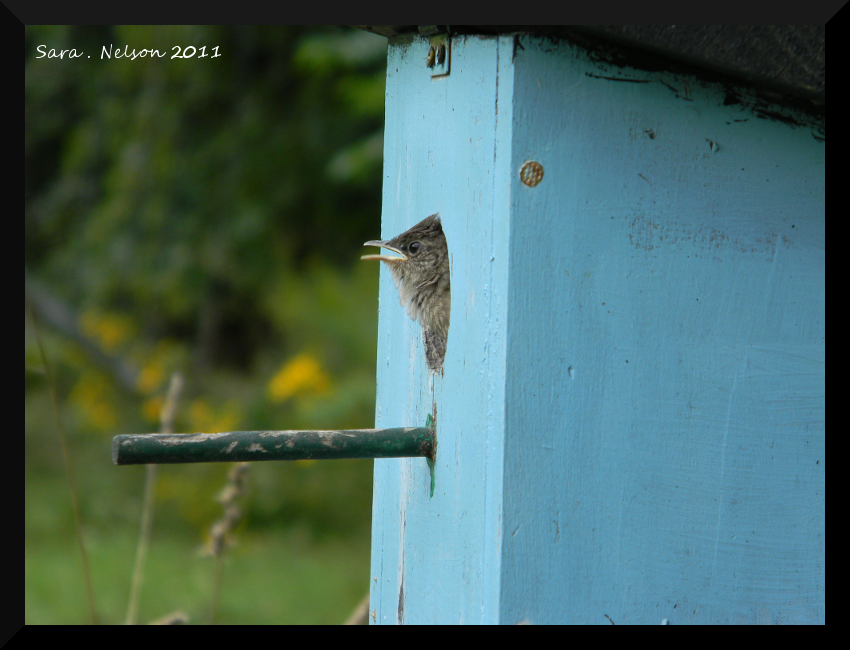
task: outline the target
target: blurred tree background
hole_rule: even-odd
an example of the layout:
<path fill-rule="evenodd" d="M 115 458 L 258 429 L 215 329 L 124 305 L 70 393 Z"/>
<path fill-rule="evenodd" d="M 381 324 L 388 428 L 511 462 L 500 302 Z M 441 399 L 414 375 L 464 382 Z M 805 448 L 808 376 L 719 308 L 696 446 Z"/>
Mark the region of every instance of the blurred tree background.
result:
<path fill-rule="evenodd" d="M 386 39 L 348 27 L 27 26 L 25 30 L 25 269 L 27 289 L 53 371 L 76 474 L 98 612 L 103 622 L 123 622 L 138 534 L 144 468 L 112 466 L 110 441 L 114 434 L 157 431 L 159 410 L 172 372 L 181 371 L 186 381 L 174 424 L 177 432 L 373 426 L 374 418 L 378 267 L 359 263 L 362 242 L 380 235 Z M 303 462 L 251 464 L 241 520 L 225 563 L 218 621 L 228 623 L 341 623 L 368 589 L 372 461 Z M 26 623 L 87 622 L 82 573 L 65 475 L 45 374 L 28 319 L 25 327 Z M 152 538 L 141 601 L 141 623 L 181 609 L 195 622 L 207 622 L 213 562 L 201 552 L 222 506 L 214 499 L 225 485 L 229 464 L 160 466 Z M 100 59 L 103 46 L 123 50 L 159 49 L 166 57 Z M 83 57 L 39 58 L 38 45 L 47 51 L 76 50 Z M 171 58 L 174 46 L 198 48 L 193 58 Z"/>

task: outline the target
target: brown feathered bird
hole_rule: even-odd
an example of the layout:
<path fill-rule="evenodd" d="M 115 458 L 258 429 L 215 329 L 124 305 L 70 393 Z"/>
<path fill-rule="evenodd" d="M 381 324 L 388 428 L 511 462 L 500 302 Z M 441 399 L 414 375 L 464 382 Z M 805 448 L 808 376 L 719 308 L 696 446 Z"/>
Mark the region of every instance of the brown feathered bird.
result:
<path fill-rule="evenodd" d="M 447 245 L 439 215 L 433 214 L 403 233 L 389 240 L 382 241 L 374 240 L 365 242 L 363 246 L 379 246 L 390 251 L 396 255 L 364 255 L 362 259 L 384 261 L 387 265 L 398 290 L 401 304 L 405 306 L 411 318 L 421 323 L 427 365 L 432 372 L 442 372 L 450 317 L 450 272 Z"/>

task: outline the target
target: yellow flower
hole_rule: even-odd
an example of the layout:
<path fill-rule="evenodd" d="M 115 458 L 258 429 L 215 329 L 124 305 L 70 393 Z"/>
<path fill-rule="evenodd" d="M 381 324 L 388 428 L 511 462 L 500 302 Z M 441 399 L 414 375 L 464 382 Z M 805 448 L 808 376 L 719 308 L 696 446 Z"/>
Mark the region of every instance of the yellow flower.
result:
<path fill-rule="evenodd" d="M 161 396 L 155 396 L 144 401 L 142 407 L 142 411 L 145 418 L 148 422 L 158 423 L 160 416 L 163 400 Z"/>
<path fill-rule="evenodd" d="M 93 373 L 85 373 L 76 383 L 70 397 L 70 401 L 74 403 L 83 411 L 94 426 L 104 430 L 108 430 L 116 426 L 118 419 L 117 413 L 112 403 L 113 398 L 109 383 L 99 376 Z"/>
<path fill-rule="evenodd" d="M 146 394 L 150 394 L 160 386 L 165 381 L 165 369 L 159 359 L 150 359 L 142 368 L 138 376 L 137 384 L 140 390 Z"/>
<path fill-rule="evenodd" d="M 101 314 L 91 311 L 86 311 L 80 317 L 80 328 L 87 336 L 97 339 L 103 349 L 109 352 L 115 352 L 122 343 L 132 336 L 133 327 L 129 317 L 118 314 Z"/>
<path fill-rule="evenodd" d="M 319 395 L 327 392 L 330 387 L 330 381 L 327 375 L 322 369 L 318 361 L 312 356 L 306 353 L 302 353 L 292 359 L 283 366 L 269 382 L 268 391 L 270 398 L 278 403 L 295 395 Z"/>
<path fill-rule="evenodd" d="M 237 403 L 232 401 L 214 408 L 202 399 L 196 399 L 190 404 L 188 409 L 189 425 L 192 431 L 207 433 L 215 433 L 234 430 L 241 419 Z"/>

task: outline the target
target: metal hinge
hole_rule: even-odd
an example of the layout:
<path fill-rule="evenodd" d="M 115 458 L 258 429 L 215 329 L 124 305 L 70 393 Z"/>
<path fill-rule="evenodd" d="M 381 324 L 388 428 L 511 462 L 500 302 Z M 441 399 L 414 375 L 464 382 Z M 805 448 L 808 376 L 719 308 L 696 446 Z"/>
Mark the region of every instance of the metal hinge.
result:
<path fill-rule="evenodd" d="M 430 71 L 432 77 L 448 76 L 450 72 L 451 48 L 451 37 L 449 25 L 419 25 L 418 30 L 421 35 L 429 37 L 429 48 L 426 59 L 426 66 Z"/>

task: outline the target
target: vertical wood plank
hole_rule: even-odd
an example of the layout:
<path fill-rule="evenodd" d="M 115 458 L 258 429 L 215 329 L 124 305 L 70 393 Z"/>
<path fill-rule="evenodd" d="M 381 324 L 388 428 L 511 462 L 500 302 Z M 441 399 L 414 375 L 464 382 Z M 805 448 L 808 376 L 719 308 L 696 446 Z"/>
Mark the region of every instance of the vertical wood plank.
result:
<path fill-rule="evenodd" d="M 510 81 L 501 77 L 502 51 L 511 38 L 454 38 L 450 76 L 433 78 L 424 64 L 428 47 L 426 39 L 395 39 L 390 41 L 388 61 L 383 227 L 382 238 L 396 235 L 433 212 L 440 212 L 452 264 L 452 312 L 443 377 L 434 377 L 432 393 L 418 324 L 411 322 L 398 303 L 397 293 L 386 270 L 381 270 L 379 334 L 377 422 L 423 422 L 436 402 L 438 443 L 434 497 L 430 496 L 430 473 L 424 459 L 411 459 L 393 463 L 375 462 L 371 608 L 378 623 L 496 623 L 499 615 L 500 510 L 504 440 L 505 328 L 507 293 L 509 182 L 494 159 L 510 155 Z"/>
<path fill-rule="evenodd" d="M 504 504 L 503 623 L 525 619 L 537 623 L 644 623 L 823 622 L 825 573 L 824 446 L 824 147 L 807 128 L 759 117 L 741 105 L 724 105 L 724 89 L 664 73 L 601 67 L 570 47 L 529 39 L 515 60 L 513 169 L 532 158 L 546 169 L 542 183 L 532 189 L 515 182 L 511 219 Z"/>

